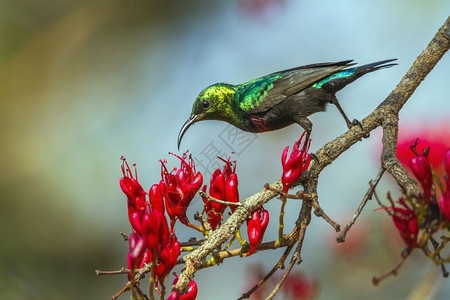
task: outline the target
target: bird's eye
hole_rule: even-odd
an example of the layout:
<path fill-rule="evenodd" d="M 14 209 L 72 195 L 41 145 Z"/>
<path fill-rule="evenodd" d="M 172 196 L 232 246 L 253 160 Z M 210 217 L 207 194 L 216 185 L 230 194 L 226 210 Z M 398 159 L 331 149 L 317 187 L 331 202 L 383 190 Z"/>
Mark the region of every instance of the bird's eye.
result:
<path fill-rule="evenodd" d="M 204 100 L 202 105 L 204 109 L 208 109 L 210 104 L 209 101 L 205 100 L 205 102 Z"/>

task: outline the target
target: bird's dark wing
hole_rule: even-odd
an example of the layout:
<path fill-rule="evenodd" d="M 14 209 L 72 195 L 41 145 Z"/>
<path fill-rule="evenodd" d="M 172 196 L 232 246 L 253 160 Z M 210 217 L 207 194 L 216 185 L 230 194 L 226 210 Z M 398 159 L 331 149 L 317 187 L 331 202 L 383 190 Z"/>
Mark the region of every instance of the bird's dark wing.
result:
<path fill-rule="evenodd" d="M 352 65 L 350 60 L 332 63 L 323 63 L 303 66 L 274 73 L 256 79 L 243 84 L 237 89 L 236 96 L 237 103 L 242 110 L 250 114 L 256 114 L 264 112 L 283 101 L 290 96 L 310 86 L 321 79 L 333 73 Z"/>

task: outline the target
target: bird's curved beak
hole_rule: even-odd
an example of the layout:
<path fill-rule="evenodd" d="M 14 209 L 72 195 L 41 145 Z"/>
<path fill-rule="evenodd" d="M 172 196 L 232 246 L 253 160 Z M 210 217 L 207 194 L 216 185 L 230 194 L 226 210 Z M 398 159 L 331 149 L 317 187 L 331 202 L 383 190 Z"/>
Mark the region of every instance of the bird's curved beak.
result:
<path fill-rule="evenodd" d="M 177 147 L 178 145 L 178 151 L 179 149 L 182 138 L 184 134 L 190 126 L 198 120 L 199 116 L 195 114 L 191 114 L 191 115 L 189 118 L 182 127 L 179 133 L 178 138 Z"/>

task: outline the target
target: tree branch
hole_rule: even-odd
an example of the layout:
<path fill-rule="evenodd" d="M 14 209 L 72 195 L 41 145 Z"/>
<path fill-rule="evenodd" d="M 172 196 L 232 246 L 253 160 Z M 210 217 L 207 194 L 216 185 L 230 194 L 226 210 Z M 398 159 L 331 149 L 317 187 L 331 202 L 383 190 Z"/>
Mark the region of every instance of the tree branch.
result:
<path fill-rule="evenodd" d="M 307 193 L 314 194 L 321 171 L 335 160 L 345 151 L 377 127 L 382 126 L 383 128 L 381 163 L 383 168 L 390 173 L 407 195 L 413 195 L 418 193 L 418 188 L 416 183 L 406 171 L 396 157 L 396 152 L 398 128 L 398 113 L 417 87 L 450 47 L 450 17 L 436 34 L 428 46 L 416 60 L 406 74 L 395 88 L 388 96 L 374 111 L 361 121 L 361 126 L 354 126 L 344 133 L 323 146 L 315 154 L 318 160 L 312 160 L 308 168 L 294 186 L 302 183 Z M 279 194 L 271 190 L 264 189 L 243 201 L 241 205 L 235 211 L 217 230 L 213 231 L 204 243 L 195 250 L 184 257 L 185 268 L 181 274 L 175 288 L 182 292 L 186 291 L 188 285 L 193 278 L 195 273 L 201 266 L 206 257 L 226 241 L 231 235 L 235 233 L 254 210 Z M 300 222 L 299 248 L 293 255 L 299 255 L 295 262 L 301 262 L 300 251 L 303 238 L 311 217 L 312 201 L 303 201 Z M 282 190 L 281 180 L 279 180 L 271 186 L 276 189 Z"/>

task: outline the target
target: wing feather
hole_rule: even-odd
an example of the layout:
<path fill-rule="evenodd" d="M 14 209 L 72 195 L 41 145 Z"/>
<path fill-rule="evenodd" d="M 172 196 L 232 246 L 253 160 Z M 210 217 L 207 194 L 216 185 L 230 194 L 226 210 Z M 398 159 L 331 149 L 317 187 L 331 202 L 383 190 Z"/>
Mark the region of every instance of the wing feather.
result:
<path fill-rule="evenodd" d="M 274 73 L 268 75 L 248 82 L 242 85 L 236 92 L 237 101 L 240 108 L 244 111 L 250 114 L 255 114 L 262 113 L 268 110 L 272 107 L 280 103 L 290 96 L 308 87 L 323 78 L 352 65 L 350 60 L 332 63 L 323 63 L 303 66 Z"/>

